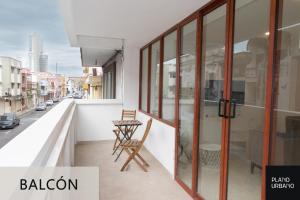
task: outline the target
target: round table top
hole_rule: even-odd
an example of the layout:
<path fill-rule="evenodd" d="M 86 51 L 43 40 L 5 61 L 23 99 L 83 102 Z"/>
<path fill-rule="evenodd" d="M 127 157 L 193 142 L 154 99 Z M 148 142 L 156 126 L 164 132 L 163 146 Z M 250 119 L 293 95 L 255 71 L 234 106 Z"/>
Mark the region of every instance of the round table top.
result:
<path fill-rule="evenodd" d="M 201 144 L 200 147 L 201 150 L 214 151 L 220 151 L 221 149 L 221 145 L 219 144 Z"/>

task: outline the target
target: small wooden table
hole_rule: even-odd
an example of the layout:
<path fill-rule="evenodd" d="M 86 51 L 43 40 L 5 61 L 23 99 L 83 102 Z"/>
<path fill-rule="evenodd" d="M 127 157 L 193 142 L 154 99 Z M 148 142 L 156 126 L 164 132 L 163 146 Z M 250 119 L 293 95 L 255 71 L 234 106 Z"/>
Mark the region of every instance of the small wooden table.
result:
<path fill-rule="evenodd" d="M 115 149 L 113 153 L 113 156 L 117 150 L 120 146 L 123 141 L 126 140 L 130 140 L 133 135 L 139 126 L 143 124 L 140 121 L 136 120 L 116 120 L 112 123 L 118 128 L 120 132 L 123 136 L 123 138 L 118 137 L 119 143 Z M 123 148 L 115 160 L 116 161 L 117 161 L 123 151 Z"/>

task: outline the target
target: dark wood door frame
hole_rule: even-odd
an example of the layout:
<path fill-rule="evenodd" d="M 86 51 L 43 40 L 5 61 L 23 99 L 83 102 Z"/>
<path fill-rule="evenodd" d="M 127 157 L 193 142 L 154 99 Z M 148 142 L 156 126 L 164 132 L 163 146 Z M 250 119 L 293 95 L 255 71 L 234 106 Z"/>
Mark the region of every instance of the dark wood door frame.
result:
<path fill-rule="evenodd" d="M 202 36 L 203 16 L 207 14 L 226 3 L 226 25 L 225 50 L 224 73 L 224 92 L 223 97 L 227 100 L 231 98 L 233 53 L 234 35 L 235 0 L 216 0 L 211 1 L 195 12 L 141 48 L 141 53 L 143 49 L 148 48 L 148 55 L 147 110 L 143 112 L 151 116 L 150 112 L 151 76 L 151 45 L 160 39 L 160 76 L 163 72 L 163 57 L 164 37 L 173 31 L 177 31 L 176 56 L 176 82 L 175 105 L 175 120 L 174 124 L 175 130 L 175 167 L 174 169 L 175 179 L 182 187 L 189 194 L 195 199 L 204 199 L 197 193 L 198 179 L 198 167 L 199 163 L 198 156 L 199 136 L 199 123 L 200 113 L 201 75 Z M 197 20 L 196 59 L 195 69 L 194 116 L 193 138 L 192 167 L 192 186 L 190 189 L 178 176 L 178 146 L 180 142 L 179 133 L 179 120 L 180 113 L 179 106 L 180 84 L 180 66 L 181 42 L 182 27 L 195 19 Z M 262 178 L 262 186 L 261 199 L 265 200 L 265 166 L 269 165 L 270 155 L 270 140 L 272 129 L 272 115 L 273 103 L 274 75 L 274 68 L 276 56 L 276 41 L 278 37 L 276 31 L 278 22 L 279 8 L 283 0 L 269 0 L 270 4 L 269 35 L 268 59 L 267 72 L 265 109 L 265 121 L 263 143 Z M 219 200 L 227 200 L 229 144 L 230 119 L 222 118 L 222 125 L 221 152 Z M 163 80 L 161 75 L 159 82 L 160 82 L 159 95 L 159 114 L 158 118 L 163 122 L 160 118 L 162 117 L 162 90 Z M 142 77 L 140 73 L 140 96 L 141 94 L 141 87 Z M 227 111 L 230 111 L 230 104 L 227 104 Z M 141 101 L 138 106 L 141 108 Z M 142 65 L 142 59 L 139 64 Z M 142 57 L 142 52 L 139 56 Z"/>

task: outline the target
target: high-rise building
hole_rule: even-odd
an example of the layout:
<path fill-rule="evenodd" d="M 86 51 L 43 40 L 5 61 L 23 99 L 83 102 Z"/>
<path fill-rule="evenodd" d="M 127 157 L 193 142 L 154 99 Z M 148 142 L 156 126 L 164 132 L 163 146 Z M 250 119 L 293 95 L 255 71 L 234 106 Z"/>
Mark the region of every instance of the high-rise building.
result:
<path fill-rule="evenodd" d="M 47 67 L 48 69 L 48 55 L 44 54 L 41 54 L 39 58 L 40 71 L 42 72 L 46 72 L 48 71 Z"/>
<path fill-rule="evenodd" d="M 40 70 L 40 66 L 39 61 L 42 50 L 42 42 L 39 34 L 35 32 L 29 36 L 29 66 L 31 70 L 31 71 L 35 72 L 39 72 Z"/>
<path fill-rule="evenodd" d="M 43 51 L 43 43 L 41 38 L 39 34 L 35 32 L 29 36 L 29 66 L 32 72 L 38 72 L 42 71 L 43 72 L 47 72 L 48 62 L 48 55 L 44 54 Z"/>

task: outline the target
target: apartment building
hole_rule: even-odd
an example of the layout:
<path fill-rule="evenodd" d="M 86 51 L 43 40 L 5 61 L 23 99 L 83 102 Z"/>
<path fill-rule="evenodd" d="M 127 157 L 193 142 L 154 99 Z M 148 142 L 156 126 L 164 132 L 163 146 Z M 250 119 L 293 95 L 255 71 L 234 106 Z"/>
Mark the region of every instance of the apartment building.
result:
<path fill-rule="evenodd" d="M 83 77 L 83 82 L 84 82 L 82 86 L 83 92 L 83 96 L 88 99 L 102 99 L 103 97 L 104 91 L 105 93 L 104 88 L 102 88 L 103 83 L 101 82 L 104 81 L 104 76 L 102 72 L 102 68 L 98 67 L 97 68 L 89 67 L 85 67 L 83 71 L 84 73 Z"/>
<path fill-rule="evenodd" d="M 21 84 L 22 92 L 21 90 L 22 100 L 22 110 L 25 110 L 34 108 L 36 104 L 37 100 L 36 82 L 34 80 L 34 73 L 29 70 L 31 69 L 23 68 L 21 70 L 21 74 L 22 80 Z"/>
<path fill-rule="evenodd" d="M 9 112 L 19 112 L 22 110 L 21 101 L 21 68 L 22 64 L 21 61 L 8 57 L 0 57 L 0 67 L 1 65 L 0 74 L 0 96 L 1 98 L 0 113 Z"/>

